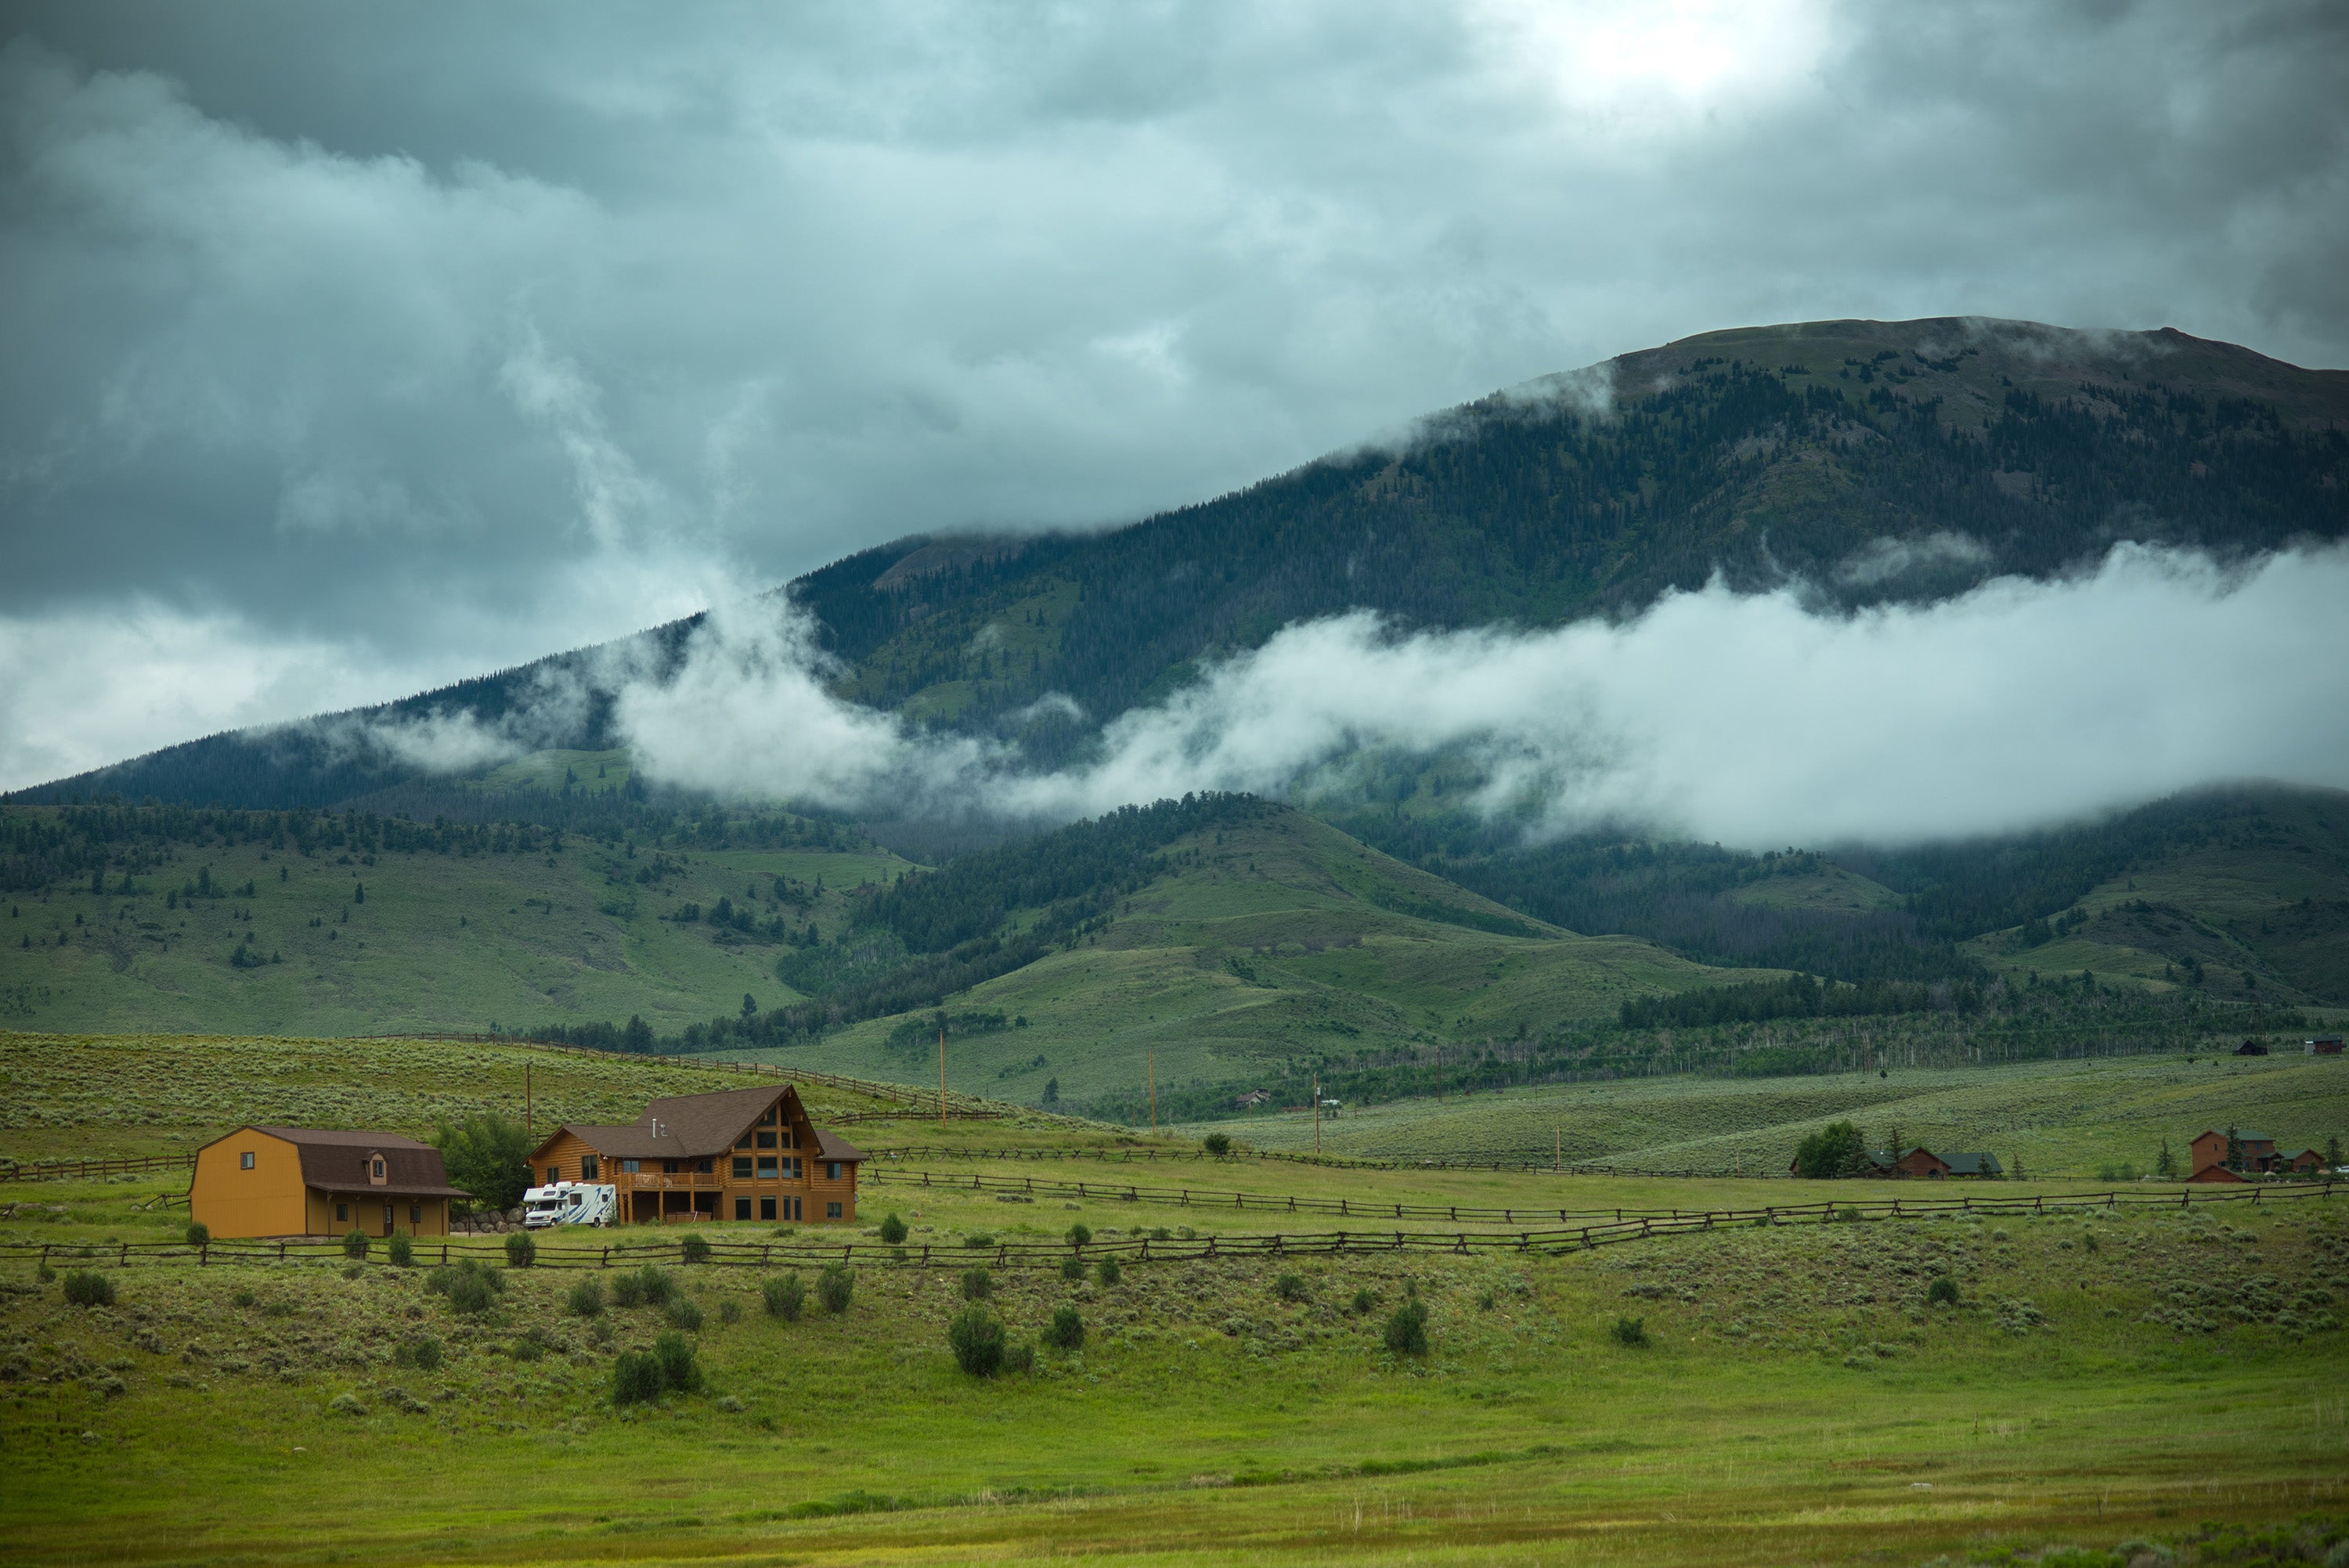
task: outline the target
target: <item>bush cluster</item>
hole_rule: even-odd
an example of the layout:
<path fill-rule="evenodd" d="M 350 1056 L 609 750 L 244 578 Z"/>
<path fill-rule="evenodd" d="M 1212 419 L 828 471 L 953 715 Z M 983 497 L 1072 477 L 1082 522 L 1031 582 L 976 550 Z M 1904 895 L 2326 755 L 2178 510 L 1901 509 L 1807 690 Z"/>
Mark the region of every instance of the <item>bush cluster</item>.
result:
<path fill-rule="evenodd" d="M 506 1287 L 502 1274 L 470 1257 L 450 1264 L 434 1267 L 426 1278 L 426 1288 L 447 1298 L 453 1311 L 468 1314 L 481 1314 L 492 1309 Z"/>
<path fill-rule="evenodd" d="M 111 1277 L 98 1272 L 77 1270 L 66 1274 L 63 1288 L 65 1298 L 70 1304 L 88 1307 L 113 1305 L 116 1299 L 115 1286 Z"/>
<path fill-rule="evenodd" d="M 612 1295 L 615 1305 L 626 1309 L 647 1305 L 657 1306 L 666 1305 L 676 1293 L 675 1282 L 667 1272 L 654 1265 L 647 1264 L 636 1270 L 624 1272 L 615 1279 Z"/>
<path fill-rule="evenodd" d="M 803 1282 L 795 1271 L 762 1281 L 761 1290 L 766 1311 L 771 1315 L 789 1321 L 795 1321 L 801 1316 L 806 1294 Z"/>
<path fill-rule="evenodd" d="M 819 1275 L 817 1283 L 818 1298 L 827 1312 L 835 1315 L 844 1313 L 850 1305 L 854 1281 L 854 1273 L 844 1264 L 833 1264 L 826 1266 Z"/>
<path fill-rule="evenodd" d="M 1427 1312 L 1423 1305 L 1415 1298 L 1405 1302 L 1390 1315 L 1385 1328 L 1384 1338 L 1387 1350 L 1399 1356 L 1424 1357 L 1428 1349 L 1426 1331 Z"/>
<path fill-rule="evenodd" d="M 658 1336 L 650 1350 L 626 1350 L 614 1361 L 614 1404 L 621 1407 L 655 1400 L 666 1392 L 692 1393 L 703 1389 L 706 1381 L 697 1361 L 695 1348 L 680 1331 L 669 1330 Z"/>
<path fill-rule="evenodd" d="M 896 1212 L 893 1212 L 885 1216 L 879 1228 L 879 1236 L 884 1243 L 892 1245 L 903 1244 L 908 1234 L 908 1227 Z"/>

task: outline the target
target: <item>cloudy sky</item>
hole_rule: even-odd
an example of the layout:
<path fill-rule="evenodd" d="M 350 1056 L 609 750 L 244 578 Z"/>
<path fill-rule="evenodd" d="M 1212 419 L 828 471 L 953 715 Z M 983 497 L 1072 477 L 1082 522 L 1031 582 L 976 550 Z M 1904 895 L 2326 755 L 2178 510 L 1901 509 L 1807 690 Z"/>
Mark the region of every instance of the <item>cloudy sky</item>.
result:
<path fill-rule="evenodd" d="M 2111 327 L 2177 326 L 2313 366 L 2349 365 L 2347 12 L 2336 5 L 402 5 L 7 0 L 0 19 L 0 788 L 33 782 L 206 731 L 388 696 L 650 624 L 908 531 L 1115 522 L 1226 489 L 1490 388 L 1709 328 L 1775 320 L 1971 313 Z"/>

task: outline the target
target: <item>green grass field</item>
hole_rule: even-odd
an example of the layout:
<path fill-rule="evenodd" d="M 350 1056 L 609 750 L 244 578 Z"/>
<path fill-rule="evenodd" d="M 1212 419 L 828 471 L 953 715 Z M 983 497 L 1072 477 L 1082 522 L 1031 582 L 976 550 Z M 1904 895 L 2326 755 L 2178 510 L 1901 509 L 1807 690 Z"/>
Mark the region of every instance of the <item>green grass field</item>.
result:
<path fill-rule="evenodd" d="M 2164 1139 L 2181 1162 L 2195 1134 L 2232 1125 L 2269 1132 L 2295 1150 L 2349 1136 L 2349 1060 L 2291 1054 L 2263 1057 L 2149 1056 L 1932 1069 L 1758 1078 L 1672 1077 L 1536 1087 L 1441 1100 L 1421 1099 L 1347 1110 L 1320 1126 L 1320 1145 L 1330 1152 L 1385 1158 L 1547 1159 L 1559 1150 L 1567 1161 L 1609 1161 L 1653 1171 L 1782 1172 L 1801 1136 L 1847 1116 L 1880 1140 L 1897 1125 L 1903 1141 L 1943 1150 L 1989 1150 L 2029 1171 L 2080 1178 L 2122 1163 L 2151 1175 Z M 1309 1115 L 1257 1113 L 1185 1130 L 1200 1134 L 1214 1130 L 1264 1149 L 1309 1149 L 1315 1134 Z"/>
<path fill-rule="evenodd" d="M 2211 1522 L 2254 1530 L 2349 1511 L 2339 1317 L 2349 1283 L 2349 1197 L 2127 1209 L 2078 1215 L 1744 1227 L 1567 1253 L 1412 1254 L 1130 1264 L 1116 1283 L 1041 1268 L 995 1269 L 993 1304 L 1017 1340 L 1035 1344 L 1057 1308 L 1073 1306 L 1087 1332 L 1081 1347 L 1040 1346 L 1036 1370 L 980 1381 L 957 1369 L 945 1342 L 971 1238 L 1057 1243 L 1079 1222 L 1097 1239 L 1330 1231 L 1336 1222 L 1272 1209 L 922 1188 L 919 1171 L 1125 1179 L 1143 1185 L 1374 1202 L 1691 1209 L 1886 1194 L 1884 1186 L 1340 1168 L 1241 1159 L 1108 1162 L 1197 1147 L 1030 1115 L 995 1121 L 874 1120 L 852 1130 L 873 1151 L 945 1143 L 967 1156 L 874 1161 L 854 1228 L 712 1225 L 714 1239 L 865 1243 L 892 1211 L 952 1267 L 861 1264 L 847 1311 L 770 1317 L 755 1270 L 679 1263 L 674 1232 L 562 1233 L 478 1315 L 387 1261 L 107 1267 L 112 1306 L 69 1305 L 38 1253 L 177 1238 L 179 1177 L 0 1184 L 0 1537 L 19 1562 L 791 1562 L 1560 1563 L 1920 1562 L 1940 1553 L 2189 1538 Z M 1 1040 L 14 1145 L 168 1150 L 222 1123 L 279 1116 L 420 1130 L 466 1102 L 513 1109 L 527 1058 L 542 1118 L 629 1115 L 648 1095 L 740 1082 L 708 1070 L 457 1042 L 13 1037 Z M 669 1325 L 661 1308 L 570 1312 L 564 1255 L 612 1244 L 656 1249 L 683 1293 L 706 1387 L 643 1407 L 613 1405 L 615 1358 Z M 2083 1064 L 2068 1092 L 2141 1093 L 2134 1061 Z M 1414 1298 L 1427 1310 L 1425 1357 L 1388 1350 L 1387 1318 Z M 2060 1198 L 2079 1185 L 2037 1181 L 1969 1191 Z M 874 1103 L 817 1088 L 819 1117 Z M 968 1159 L 1001 1147 L 1084 1160 Z M 1630 1316 L 1649 1343 L 1616 1339 Z"/>

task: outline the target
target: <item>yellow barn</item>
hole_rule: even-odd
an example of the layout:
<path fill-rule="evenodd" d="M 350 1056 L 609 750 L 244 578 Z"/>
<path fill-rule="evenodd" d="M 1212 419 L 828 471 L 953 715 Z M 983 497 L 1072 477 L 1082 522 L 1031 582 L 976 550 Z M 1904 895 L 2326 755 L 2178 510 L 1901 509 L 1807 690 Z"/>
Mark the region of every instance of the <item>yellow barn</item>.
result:
<path fill-rule="evenodd" d="M 440 1150 L 398 1134 L 374 1130 L 323 1130 L 248 1125 L 201 1148 L 190 1192 L 191 1216 L 219 1238 L 345 1234 L 355 1228 L 370 1236 L 447 1236 L 450 1233 L 450 1203 L 471 1195 L 449 1185 Z"/>

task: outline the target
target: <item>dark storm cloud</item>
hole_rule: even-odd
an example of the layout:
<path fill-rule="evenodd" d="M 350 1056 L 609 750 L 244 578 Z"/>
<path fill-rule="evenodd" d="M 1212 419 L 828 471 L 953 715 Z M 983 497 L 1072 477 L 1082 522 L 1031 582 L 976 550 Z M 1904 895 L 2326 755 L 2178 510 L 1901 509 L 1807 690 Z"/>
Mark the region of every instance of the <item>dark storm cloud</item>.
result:
<path fill-rule="evenodd" d="M 2338 93 L 2349 51 L 2338 6 L 1368 6 L 352 7 L 79 4 L 8 9 L 0 92 L 0 784 L 23 783 L 210 728 L 379 696 L 625 630 L 917 528 L 1112 521 L 1231 487 L 1456 399 L 1691 332 L 1763 320 L 1976 313 L 2116 327 L 2176 325 L 2308 364 L 2343 362 L 2349 201 Z"/>

